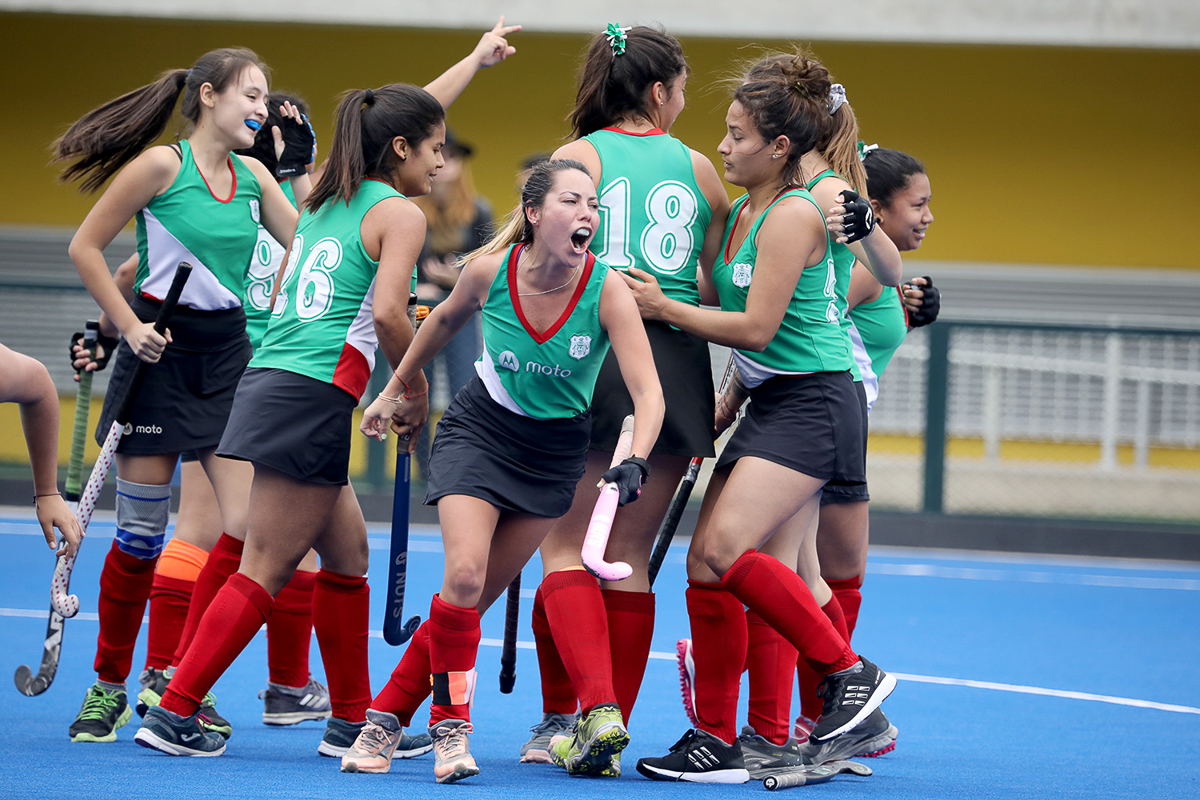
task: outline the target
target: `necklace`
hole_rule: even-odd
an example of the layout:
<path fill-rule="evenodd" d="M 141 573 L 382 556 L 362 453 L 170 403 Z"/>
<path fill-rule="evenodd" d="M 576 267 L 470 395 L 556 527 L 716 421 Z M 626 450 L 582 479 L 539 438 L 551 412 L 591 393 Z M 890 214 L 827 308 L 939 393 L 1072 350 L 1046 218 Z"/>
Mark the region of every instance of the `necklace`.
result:
<path fill-rule="evenodd" d="M 544 291 L 534 292 L 518 292 L 518 297 L 537 296 L 552 293 L 560 290 L 571 284 L 574 280 L 580 265 L 576 264 L 572 271 L 569 279 L 562 285 Z"/>

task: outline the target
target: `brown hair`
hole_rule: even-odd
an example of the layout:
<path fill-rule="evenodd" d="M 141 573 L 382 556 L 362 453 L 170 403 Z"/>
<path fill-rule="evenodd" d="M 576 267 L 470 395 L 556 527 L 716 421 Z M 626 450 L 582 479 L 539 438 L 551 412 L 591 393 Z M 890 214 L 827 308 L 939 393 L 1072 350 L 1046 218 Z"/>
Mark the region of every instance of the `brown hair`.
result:
<path fill-rule="evenodd" d="M 653 28 L 638 25 L 626 31 L 625 53 L 616 56 L 604 33 L 598 34 L 591 40 L 579 73 L 575 107 L 569 117 L 574 138 L 580 138 L 611 124 L 624 115 L 632 113 L 649 119 L 646 92 L 655 82 L 662 82 L 670 89 L 671 82 L 688 69 L 680 44 L 674 37 Z"/>
<path fill-rule="evenodd" d="M 62 182 L 82 179 L 80 191 L 93 192 L 164 133 L 181 93 L 183 98 L 179 113 L 194 125 L 200 118 L 199 90 L 207 82 L 217 92 L 223 91 L 250 66 L 258 66 L 269 79 L 269 70 L 253 51 L 243 48 L 223 48 L 203 54 L 191 69 L 177 69 L 166 71 L 154 82 L 119 97 L 89 112 L 76 122 L 53 144 L 55 161 L 69 161 L 59 177 Z"/>
<path fill-rule="evenodd" d="M 343 93 L 335 114 L 335 130 L 325 170 L 305 202 L 305 207 L 314 213 L 328 200 L 340 200 L 348 204 L 355 197 L 364 177 L 386 176 L 394 170 L 396 156 L 391 146 L 394 137 L 403 137 L 414 149 L 427 139 L 438 124 L 444 121 L 444 110 L 438 101 L 422 88 L 407 84 L 388 84 L 376 90 L 351 90 Z"/>

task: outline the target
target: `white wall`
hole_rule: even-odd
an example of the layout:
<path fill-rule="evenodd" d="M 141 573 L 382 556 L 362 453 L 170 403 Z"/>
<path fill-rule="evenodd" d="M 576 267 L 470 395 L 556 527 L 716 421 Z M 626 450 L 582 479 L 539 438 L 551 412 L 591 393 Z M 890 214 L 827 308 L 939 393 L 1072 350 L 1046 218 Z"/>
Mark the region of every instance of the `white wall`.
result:
<path fill-rule="evenodd" d="M 252 0 L 37 0 L 0 0 L 0 10 L 227 20 L 284 20 L 296 22 L 454 28 L 488 28 L 502 12 L 531 31 L 584 32 L 599 30 L 606 22 L 660 24 L 676 35 L 788 38 L 806 40 L 861 40 L 976 43 L 1003 43 L 1200 48 L 1200 3 L 1195 0 L 859 0 L 850 2 L 801 0 L 760 0 L 743 6 L 735 0 L 615 0 L 584 2 L 577 0 Z"/>

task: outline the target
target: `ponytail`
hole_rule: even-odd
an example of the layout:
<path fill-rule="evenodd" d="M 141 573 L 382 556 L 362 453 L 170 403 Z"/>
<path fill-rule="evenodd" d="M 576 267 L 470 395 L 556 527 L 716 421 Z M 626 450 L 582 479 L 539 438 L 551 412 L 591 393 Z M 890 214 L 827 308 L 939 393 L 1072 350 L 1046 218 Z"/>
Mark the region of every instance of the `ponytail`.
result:
<path fill-rule="evenodd" d="M 859 135 L 856 118 L 849 102 L 842 102 L 830 119 L 830 132 L 827 140 L 819 146 L 819 150 L 834 171 L 849 184 L 854 191 L 861 195 L 867 195 L 867 173 L 858 154 L 857 145 Z"/>

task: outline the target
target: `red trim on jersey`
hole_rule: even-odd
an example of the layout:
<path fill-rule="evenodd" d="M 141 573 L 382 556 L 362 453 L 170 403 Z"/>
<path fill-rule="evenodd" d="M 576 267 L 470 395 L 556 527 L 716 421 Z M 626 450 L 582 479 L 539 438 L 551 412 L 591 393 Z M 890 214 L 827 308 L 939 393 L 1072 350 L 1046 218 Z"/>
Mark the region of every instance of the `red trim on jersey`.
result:
<path fill-rule="evenodd" d="M 894 287 L 900 298 L 900 303 L 904 315 L 905 325 L 907 329 L 909 326 L 909 312 L 904 299 L 902 284 Z"/>
<path fill-rule="evenodd" d="M 601 128 L 601 130 L 632 136 L 641 137 L 662 135 L 666 135 L 666 132 L 656 127 L 644 132 L 635 132 L 626 130 L 613 126 Z"/>
<path fill-rule="evenodd" d="M 736 228 L 742 212 L 749 204 L 749 199 L 739 209 L 732 226 L 724 248 L 724 260 L 727 265 L 730 259 L 729 248 L 736 232 Z M 800 187 L 791 186 L 781 190 L 772 201 L 768 205 L 768 209 L 786 193 Z"/>
<path fill-rule="evenodd" d="M 540 345 L 551 339 L 560 330 L 574 310 L 590 278 L 595 260 L 594 254 L 587 252 L 582 276 L 568 303 L 559 318 L 549 329 L 541 333 L 537 332 L 526 318 L 520 303 L 517 285 L 517 263 L 519 255 L 526 245 L 522 244 L 511 250 L 507 265 L 507 276 L 510 299 L 518 318 L 529 335 Z"/>
<path fill-rule="evenodd" d="M 232 188 L 228 197 L 223 200 L 216 196 L 204 175 L 196 163 L 197 170 L 214 200 L 224 204 L 231 202 L 236 194 L 237 188 L 237 175 L 233 165 L 231 157 L 227 157 L 227 162 L 232 178 Z"/>
<path fill-rule="evenodd" d="M 331 383 L 349 393 L 357 400 L 361 398 L 367 386 L 371 370 L 366 358 L 360 350 L 345 342 L 337 363 Z"/>

